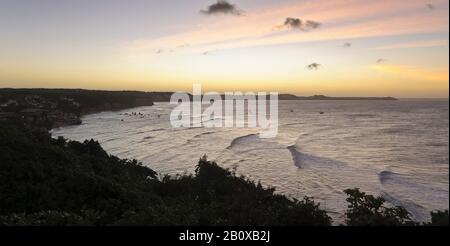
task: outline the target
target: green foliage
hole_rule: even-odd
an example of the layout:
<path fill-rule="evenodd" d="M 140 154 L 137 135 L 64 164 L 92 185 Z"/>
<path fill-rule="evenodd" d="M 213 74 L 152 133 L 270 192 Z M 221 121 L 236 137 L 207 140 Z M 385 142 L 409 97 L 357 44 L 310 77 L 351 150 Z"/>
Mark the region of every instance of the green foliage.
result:
<path fill-rule="evenodd" d="M 347 224 L 351 226 L 390 226 L 411 225 L 415 225 L 415 224 L 410 217 L 408 211 L 402 207 L 385 207 L 384 204 L 385 200 L 381 197 L 375 197 L 372 195 L 368 195 L 357 188 L 353 189 L 348 189 L 344 191 L 348 196 L 346 200 L 349 204 L 346 214 L 347 218 Z"/>

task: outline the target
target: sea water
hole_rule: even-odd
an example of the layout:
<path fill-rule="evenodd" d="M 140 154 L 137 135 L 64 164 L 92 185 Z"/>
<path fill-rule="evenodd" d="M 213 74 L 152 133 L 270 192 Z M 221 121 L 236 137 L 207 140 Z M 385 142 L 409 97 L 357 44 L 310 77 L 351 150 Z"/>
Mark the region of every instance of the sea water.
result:
<path fill-rule="evenodd" d="M 258 128 L 172 128 L 169 121 L 170 113 L 174 106 L 167 103 L 157 103 L 153 106 L 136 108 L 113 112 L 104 112 L 83 117 L 83 124 L 52 130 L 53 137 L 62 136 L 72 140 L 96 139 L 110 153 L 123 158 L 136 159 L 161 174 L 174 174 L 193 173 L 198 159 L 206 154 L 210 160 L 215 160 L 222 167 L 237 168 L 237 173 L 268 186 L 275 187 L 277 192 L 300 199 L 304 196 L 312 196 L 332 217 L 335 224 L 344 223 L 346 206 L 344 189 L 357 187 L 368 193 L 383 196 L 389 204 L 404 206 L 418 222 L 430 220 L 429 211 L 449 208 L 449 115 L 448 100 L 404 100 L 394 101 L 279 101 L 279 131 L 277 137 L 272 139 L 262 139 L 258 137 Z"/>

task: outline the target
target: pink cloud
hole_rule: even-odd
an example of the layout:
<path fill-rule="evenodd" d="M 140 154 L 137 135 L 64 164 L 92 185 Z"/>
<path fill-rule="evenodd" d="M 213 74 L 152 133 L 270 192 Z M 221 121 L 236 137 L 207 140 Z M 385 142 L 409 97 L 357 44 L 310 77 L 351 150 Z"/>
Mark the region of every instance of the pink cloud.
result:
<path fill-rule="evenodd" d="M 190 43 L 188 47 L 179 52 L 204 52 L 208 50 L 225 49 L 315 41 L 319 41 L 383 36 L 417 34 L 448 31 L 448 8 L 437 8 L 432 12 L 427 9 L 422 0 L 397 1 L 387 0 L 374 1 L 362 0 L 334 0 L 328 1 L 322 0 L 320 1 L 307 1 L 298 4 L 267 8 L 262 8 L 252 11 L 248 11 L 244 17 L 232 18 L 221 18 L 200 27 L 195 27 L 190 31 L 152 39 L 142 39 L 132 41 L 126 44 L 127 49 L 133 53 L 151 52 L 151 50 L 168 49 L 178 46 L 182 43 Z M 274 27 L 281 24 L 290 16 L 317 21 L 324 24 L 319 28 L 307 33 L 300 33 L 293 31 L 280 30 L 274 31 Z M 434 6 L 448 6 L 448 2 L 443 0 L 436 0 Z"/>

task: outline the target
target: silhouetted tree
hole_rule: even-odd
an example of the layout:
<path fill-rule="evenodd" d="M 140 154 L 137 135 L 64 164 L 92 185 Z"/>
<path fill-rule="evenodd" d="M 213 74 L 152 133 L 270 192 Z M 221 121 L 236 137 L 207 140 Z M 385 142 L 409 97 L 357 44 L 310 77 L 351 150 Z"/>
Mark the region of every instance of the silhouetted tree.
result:
<path fill-rule="evenodd" d="M 388 226 L 411 225 L 415 225 L 415 224 L 410 217 L 408 211 L 402 207 L 385 207 L 384 204 L 385 200 L 381 197 L 375 197 L 372 195 L 368 195 L 357 188 L 353 189 L 348 189 L 344 191 L 348 196 L 346 200 L 349 204 L 346 214 L 347 218 L 347 225 L 354 226 Z"/>

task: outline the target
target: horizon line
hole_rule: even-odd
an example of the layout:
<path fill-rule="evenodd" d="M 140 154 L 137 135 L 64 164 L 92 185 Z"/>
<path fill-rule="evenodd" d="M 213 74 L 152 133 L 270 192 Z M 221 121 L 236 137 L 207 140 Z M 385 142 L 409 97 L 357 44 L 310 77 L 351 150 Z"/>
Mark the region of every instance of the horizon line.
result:
<path fill-rule="evenodd" d="M 150 91 L 145 90 L 127 89 L 98 89 L 76 88 L 69 88 L 35 87 L 1 87 L 0 90 L 75 90 L 98 91 L 122 92 L 133 92 L 156 93 L 169 93 L 182 92 L 180 91 L 164 91 L 160 90 Z M 279 95 L 290 95 L 298 97 L 305 97 L 322 96 L 334 98 L 384 98 L 407 99 L 433 99 L 437 100 L 441 99 L 449 100 L 449 96 L 445 97 L 399 97 L 386 95 L 382 96 L 338 96 L 328 95 L 320 93 L 314 93 L 310 95 L 300 95 L 292 93 L 284 92 L 282 93 L 278 92 Z M 249 91 L 237 90 L 231 92 L 247 92 Z M 220 95 L 224 95 L 221 92 Z M 266 92 L 269 93 L 271 92 Z"/>

